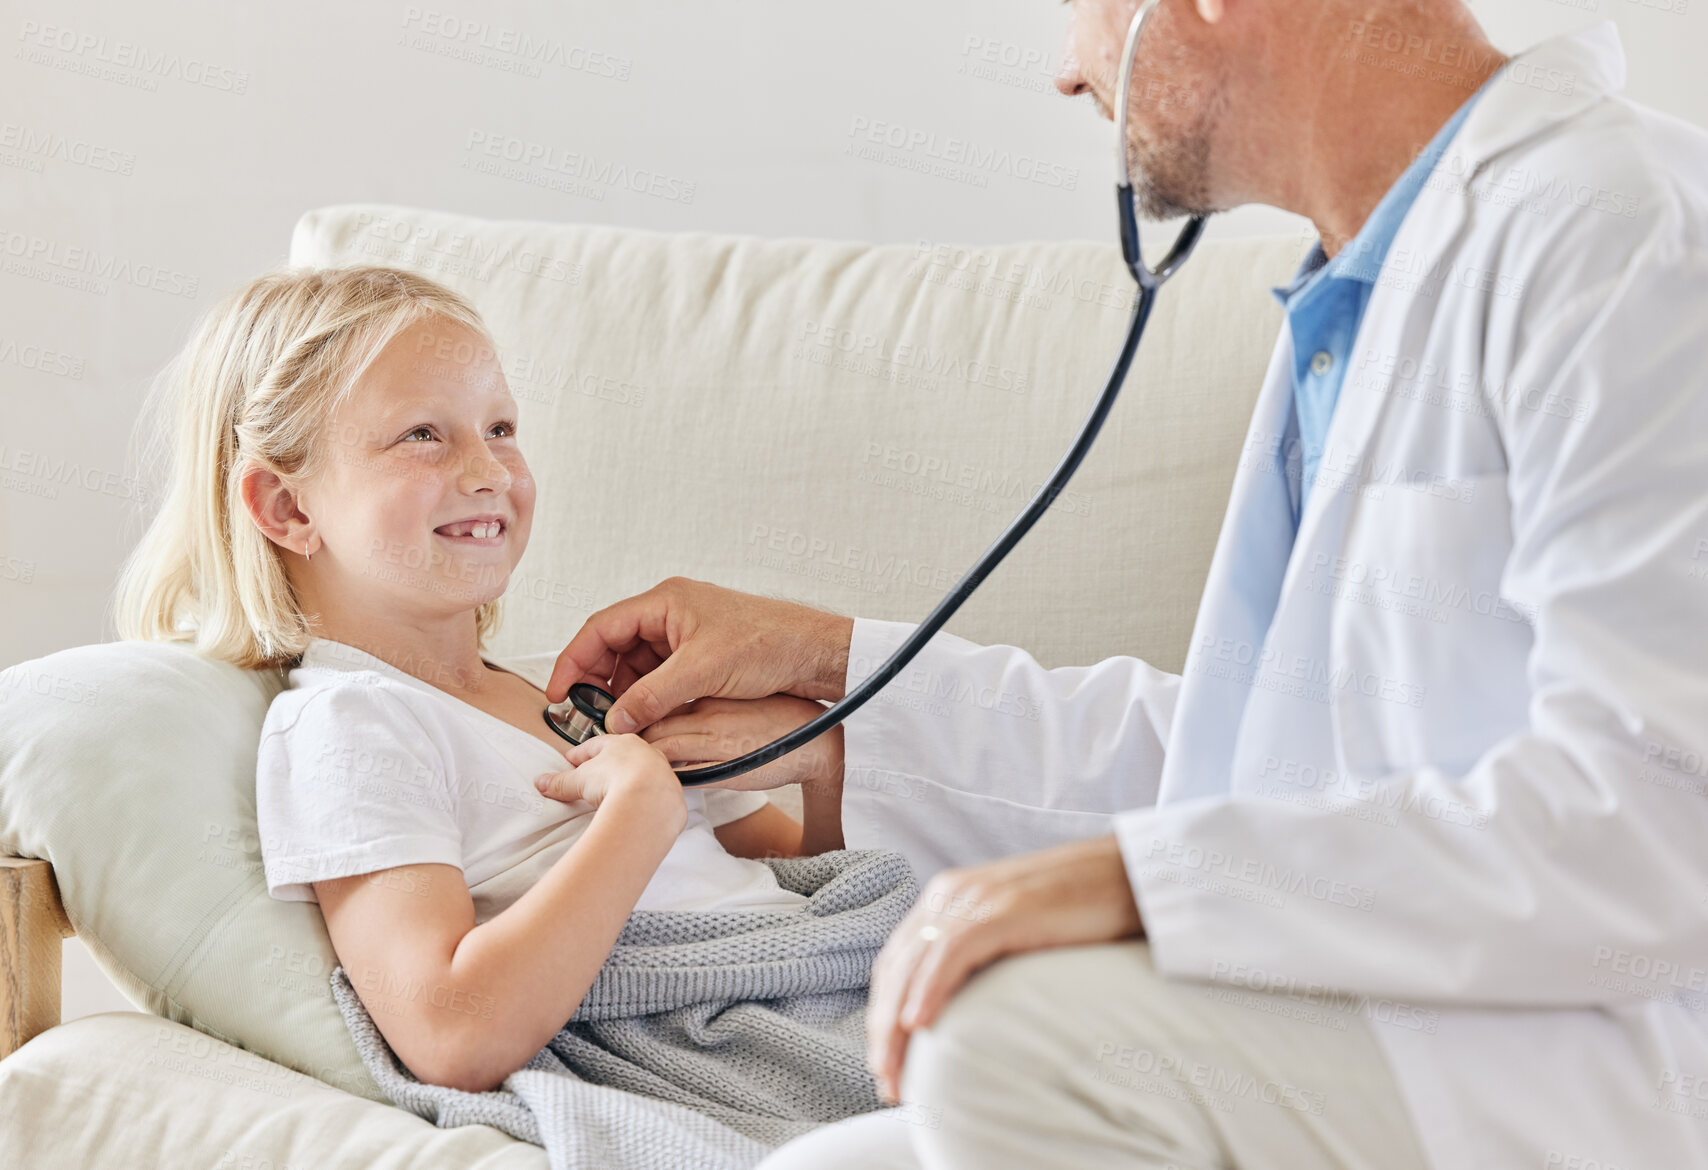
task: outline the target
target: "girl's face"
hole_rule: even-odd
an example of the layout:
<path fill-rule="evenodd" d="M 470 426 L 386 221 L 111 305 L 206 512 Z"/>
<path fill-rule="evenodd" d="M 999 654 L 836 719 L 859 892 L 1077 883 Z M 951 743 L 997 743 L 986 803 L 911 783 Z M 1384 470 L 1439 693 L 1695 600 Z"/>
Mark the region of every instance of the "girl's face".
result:
<path fill-rule="evenodd" d="M 384 613 L 388 619 L 430 618 L 473 608 L 502 595 L 528 541 L 536 486 L 517 442 L 517 409 L 490 343 L 466 326 L 434 317 L 397 336 L 381 352 L 333 415 L 322 441 L 326 458 L 320 474 L 302 491 L 302 509 L 312 520 L 321 541 L 303 570 L 312 596 L 323 606 L 353 616 Z"/>

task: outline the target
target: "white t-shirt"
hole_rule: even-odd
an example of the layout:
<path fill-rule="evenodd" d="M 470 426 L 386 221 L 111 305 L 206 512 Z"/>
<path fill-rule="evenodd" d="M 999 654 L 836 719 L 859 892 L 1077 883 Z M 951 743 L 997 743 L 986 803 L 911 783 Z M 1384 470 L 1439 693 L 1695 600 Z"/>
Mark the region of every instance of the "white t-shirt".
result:
<path fill-rule="evenodd" d="M 494 917 L 527 891 L 584 832 L 595 810 L 584 801 L 563 802 L 542 795 L 533 785 L 535 775 L 568 767 L 561 753 L 540 739 L 360 649 L 316 637 L 267 711 L 259 744 L 256 783 L 258 824 L 268 891 L 279 900 L 316 901 L 311 882 L 409 864 L 440 863 L 459 866 L 473 897 L 477 923 Z M 688 789 L 688 821 L 638 900 L 636 910 L 784 909 L 804 903 L 804 896 L 780 888 L 769 866 L 727 853 L 712 828 L 763 808 L 765 794 L 712 789 Z M 505 659 L 486 659 L 543 689 L 558 654 L 554 651 Z"/>

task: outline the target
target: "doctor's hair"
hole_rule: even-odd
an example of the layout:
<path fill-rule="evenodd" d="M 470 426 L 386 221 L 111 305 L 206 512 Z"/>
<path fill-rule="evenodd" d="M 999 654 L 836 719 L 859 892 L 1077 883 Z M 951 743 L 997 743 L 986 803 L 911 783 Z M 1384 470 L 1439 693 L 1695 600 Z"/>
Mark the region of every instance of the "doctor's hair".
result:
<path fill-rule="evenodd" d="M 202 317 L 184 348 L 152 382 L 132 442 L 143 494 L 159 494 L 160 506 L 120 571 L 112 616 L 122 639 L 190 643 L 198 653 L 252 670 L 282 669 L 294 663 L 313 636 L 287 575 L 283 551 L 256 524 L 241 499 L 243 474 L 253 465 L 270 470 L 293 492 L 317 476 L 329 458 L 322 436 L 368 366 L 392 339 L 424 320 L 440 319 L 466 326 L 490 342 L 490 334 L 476 309 L 455 292 L 424 276 L 395 268 L 363 265 L 339 268 L 283 268 L 264 274 L 228 294 Z M 499 598 L 476 607 L 477 644 L 482 648 L 499 623 Z"/>

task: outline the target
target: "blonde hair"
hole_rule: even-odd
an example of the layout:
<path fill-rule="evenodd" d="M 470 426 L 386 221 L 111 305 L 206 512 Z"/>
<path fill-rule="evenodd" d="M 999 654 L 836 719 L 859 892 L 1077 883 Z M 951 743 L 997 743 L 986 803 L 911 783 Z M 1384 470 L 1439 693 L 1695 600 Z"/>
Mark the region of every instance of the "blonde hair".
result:
<path fill-rule="evenodd" d="M 121 570 L 113 612 L 121 639 L 193 643 L 198 652 L 251 670 L 276 669 L 292 663 L 306 649 L 311 632 L 286 574 L 282 550 L 257 527 L 240 497 L 242 475 L 253 464 L 270 470 L 293 489 L 317 475 L 327 455 L 317 439 L 361 375 L 388 342 L 418 323 L 437 316 L 490 337 L 477 311 L 458 294 L 425 277 L 400 269 L 367 265 L 342 268 L 286 268 L 265 274 L 229 294 L 202 318 L 187 345 L 153 383 L 137 434 L 142 439 L 144 472 L 165 483 L 161 506 Z M 499 622 L 499 598 L 476 607 L 477 642 L 482 647 Z"/>

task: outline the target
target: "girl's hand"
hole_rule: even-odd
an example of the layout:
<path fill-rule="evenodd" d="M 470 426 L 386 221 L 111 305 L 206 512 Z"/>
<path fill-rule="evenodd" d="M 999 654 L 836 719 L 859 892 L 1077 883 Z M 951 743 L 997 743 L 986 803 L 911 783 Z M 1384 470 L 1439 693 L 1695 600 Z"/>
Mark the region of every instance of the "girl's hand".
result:
<path fill-rule="evenodd" d="M 689 703 L 642 729 L 640 735 L 676 767 L 689 767 L 729 760 L 775 740 L 820 714 L 825 708 L 818 702 L 781 693 L 764 698 L 743 700 L 708 697 Z M 841 778 L 843 766 L 842 728 L 840 724 L 795 750 L 755 770 L 711 786 L 740 790 L 765 790 L 796 782 L 807 784 Z"/>
<path fill-rule="evenodd" d="M 598 808 L 611 800 L 646 799 L 674 809 L 686 823 L 686 806 L 681 786 L 665 756 L 636 734 L 597 735 L 564 751 L 569 769 L 536 777 L 536 787 L 546 796 L 564 802 L 582 800 Z"/>

